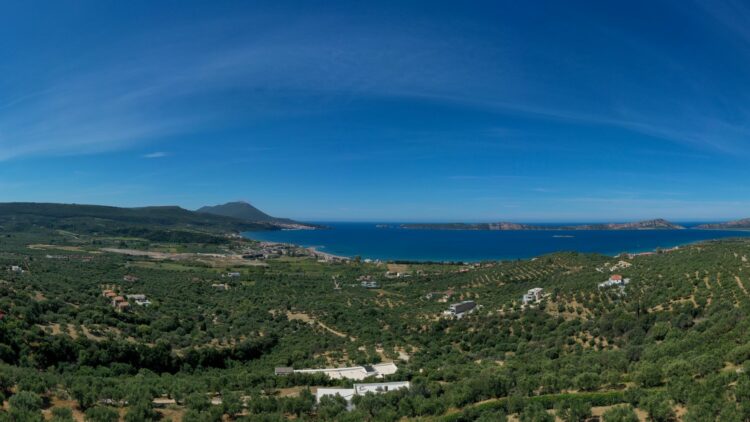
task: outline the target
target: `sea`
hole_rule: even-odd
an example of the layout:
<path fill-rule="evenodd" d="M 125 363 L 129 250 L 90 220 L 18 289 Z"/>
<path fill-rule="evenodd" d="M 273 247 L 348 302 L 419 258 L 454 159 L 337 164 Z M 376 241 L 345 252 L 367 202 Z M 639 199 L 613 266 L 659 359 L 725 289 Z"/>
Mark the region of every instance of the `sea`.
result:
<path fill-rule="evenodd" d="M 526 259 L 555 252 L 566 251 L 612 255 L 653 251 L 659 248 L 668 248 L 707 240 L 737 237 L 750 237 L 750 231 L 734 230 L 711 230 L 689 229 L 700 223 L 679 223 L 689 228 L 684 230 L 595 230 L 549 231 L 537 230 L 503 231 L 409 229 L 400 228 L 400 223 L 316 222 L 328 229 L 314 230 L 245 231 L 244 236 L 255 240 L 295 244 L 306 247 L 313 247 L 322 252 L 340 256 L 399 261 L 462 262 L 474 262 L 492 260 Z"/>

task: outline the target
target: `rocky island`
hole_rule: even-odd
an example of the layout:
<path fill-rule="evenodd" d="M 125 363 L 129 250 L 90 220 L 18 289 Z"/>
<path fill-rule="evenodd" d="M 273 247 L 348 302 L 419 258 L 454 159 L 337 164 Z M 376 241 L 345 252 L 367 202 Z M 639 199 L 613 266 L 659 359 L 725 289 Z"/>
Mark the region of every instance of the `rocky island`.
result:
<path fill-rule="evenodd" d="M 404 229 L 454 230 L 680 230 L 686 227 L 662 219 L 652 219 L 638 222 L 622 223 L 606 223 L 575 225 L 537 225 L 517 223 L 502 222 L 494 223 L 412 223 L 399 225 Z"/>

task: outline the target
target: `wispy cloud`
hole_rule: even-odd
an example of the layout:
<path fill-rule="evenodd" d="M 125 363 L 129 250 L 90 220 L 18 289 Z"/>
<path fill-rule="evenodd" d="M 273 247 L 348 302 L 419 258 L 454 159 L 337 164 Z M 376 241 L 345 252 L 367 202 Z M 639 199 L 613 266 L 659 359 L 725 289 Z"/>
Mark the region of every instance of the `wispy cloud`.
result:
<path fill-rule="evenodd" d="M 185 35 L 196 32 L 183 27 L 168 27 L 120 39 L 123 48 L 139 52 L 135 56 L 99 52 L 79 59 L 65 74 L 50 76 L 33 92 L 15 91 L 0 108 L 0 160 L 28 155 L 93 153 L 130 147 L 163 137 L 189 133 L 215 123 L 345 109 L 357 98 L 401 98 L 442 103 L 496 113 L 515 114 L 530 118 L 616 127 L 700 149 L 731 154 L 743 152 L 750 133 L 747 95 L 737 92 L 730 94 L 701 90 L 700 75 L 694 75 L 687 65 L 680 71 L 670 62 L 653 60 L 650 75 L 668 74 L 676 86 L 667 91 L 681 95 L 669 101 L 653 99 L 648 91 L 630 89 L 639 84 L 656 84 L 664 78 L 646 79 L 641 75 L 619 82 L 596 75 L 613 69 L 592 67 L 586 54 L 573 51 L 564 57 L 542 57 L 549 65 L 539 66 L 536 45 L 515 48 L 514 37 L 491 33 L 484 41 L 472 37 L 469 25 L 446 32 L 441 25 L 423 25 L 408 29 L 383 29 L 381 21 L 351 21 L 345 17 L 330 16 L 291 20 L 281 27 L 260 19 L 228 23 L 224 21 L 202 22 L 201 32 L 211 35 L 197 40 Z M 638 59 L 644 43 L 631 44 L 595 27 L 584 29 L 609 38 L 616 47 Z M 243 107 L 201 100 L 229 91 L 245 97 Z M 593 75 L 570 82 L 567 78 L 583 69 Z M 226 38 L 226 28 L 253 28 Z M 656 49 L 648 57 L 670 56 L 670 52 Z M 337 31 L 318 31 L 322 25 Z M 727 20 L 723 9 L 715 13 Z M 735 104 L 729 114 L 726 104 Z"/>
<path fill-rule="evenodd" d="M 150 159 L 162 158 L 168 156 L 168 153 L 159 151 L 161 152 L 155 152 L 149 153 L 142 155 L 143 158 Z"/>

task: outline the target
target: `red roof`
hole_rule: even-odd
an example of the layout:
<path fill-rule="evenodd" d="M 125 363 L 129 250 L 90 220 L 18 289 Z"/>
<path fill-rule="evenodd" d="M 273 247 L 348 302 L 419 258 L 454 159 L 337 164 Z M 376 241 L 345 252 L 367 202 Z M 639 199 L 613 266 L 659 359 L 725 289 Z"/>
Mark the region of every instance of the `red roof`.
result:
<path fill-rule="evenodd" d="M 610 277 L 611 280 L 622 280 L 622 276 L 618 274 L 615 274 Z"/>

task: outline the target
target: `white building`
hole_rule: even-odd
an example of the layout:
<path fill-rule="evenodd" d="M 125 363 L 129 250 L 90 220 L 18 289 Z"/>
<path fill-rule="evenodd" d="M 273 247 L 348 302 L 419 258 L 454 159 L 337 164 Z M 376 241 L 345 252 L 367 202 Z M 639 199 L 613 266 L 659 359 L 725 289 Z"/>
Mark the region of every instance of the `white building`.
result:
<path fill-rule="evenodd" d="M 451 317 L 459 319 L 466 315 L 471 313 L 477 308 L 477 304 L 474 301 L 468 300 L 450 305 L 449 310 L 444 311 L 444 315 L 447 317 Z"/>
<path fill-rule="evenodd" d="M 539 302 L 543 297 L 543 288 L 531 288 L 527 293 L 522 296 L 522 300 L 523 304 L 534 303 Z"/>
<path fill-rule="evenodd" d="M 319 403 L 322 397 L 329 396 L 334 396 L 338 395 L 345 399 L 347 403 L 348 410 L 353 409 L 352 401 L 355 396 L 361 396 L 368 393 L 381 394 L 402 389 L 410 389 L 410 382 L 406 381 L 400 381 L 398 382 L 368 383 L 366 384 L 354 384 L 353 388 L 349 389 L 345 388 L 318 388 L 316 392 L 316 402 Z"/>
<path fill-rule="evenodd" d="M 141 306 L 150 306 L 152 302 L 148 300 L 145 294 L 128 294 L 130 295 L 126 295 L 126 297 L 129 301 L 133 301 L 136 305 Z"/>
<path fill-rule="evenodd" d="M 384 376 L 396 373 L 398 369 L 396 365 L 392 363 L 381 363 L 381 364 L 357 366 L 353 367 L 333 368 L 307 369 L 294 370 L 294 373 L 323 373 L 332 379 L 345 379 L 362 380 L 368 377 L 383 378 Z"/>
<path fill-rule="evenodd" d="M 630 278 L 624 278 L 618 274 L 614 274 L 606 281 L 598 284 L 598 288 L 604 288 L 616 286 L 623 287 L 630 282 Z"/>
<path fill-rule="evenodd" d="M 330 396 L 334 396 L 338 395 L 345 399 L 349 405 L 350 405 L 353 398 L 355 394 L 354 388 L 327 388 L 329 387 L 321 388 L 323 387 L 317 389 L 315 396 L 316 396 L 316 402 L 319 403 L 322 397 Z"/>
<path fill-rule="evenodd" d="M 406 381 L 400 381 L 396 382 L 371 383 L 361 384 L 354 384 L 354 389 L 355 395 L 364 395 L 368 393 L 372 393 L 377 394 L 386 393 L 390 391 L 394 391 L 402 389 L 406 389 L 410 388 L 410 382 Z"/>

